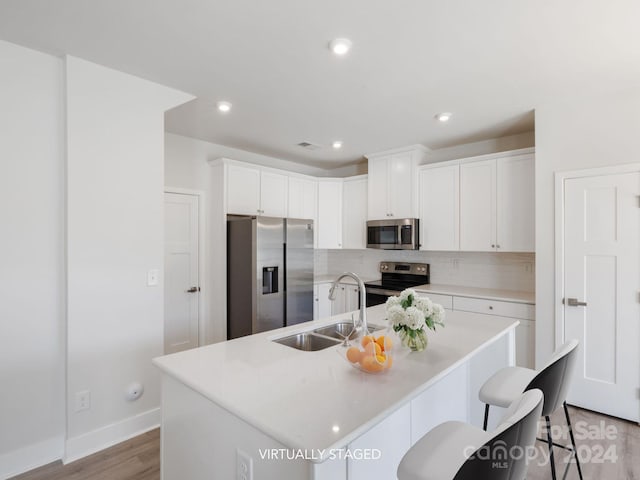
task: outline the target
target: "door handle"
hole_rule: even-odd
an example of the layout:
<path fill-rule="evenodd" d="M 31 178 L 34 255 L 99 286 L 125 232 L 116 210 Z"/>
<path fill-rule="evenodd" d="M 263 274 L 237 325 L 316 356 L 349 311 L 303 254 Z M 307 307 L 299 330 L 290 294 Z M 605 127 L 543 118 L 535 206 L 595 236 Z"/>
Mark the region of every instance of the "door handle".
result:
<path fill-rule="evenodd" d="M 187 293 L 193 293 L 198 292 L 200 291 L 200 287 L 197 287 L 196 286 L 189 288 L 187 291 Z"/>
<path fill-rule="evenodd" d="M 581 306 L 587 307 L 587 302 L 581 302 L 579 301 L 575 298 L 567 298 L 565 304 L 568 306 L 576 307 Z"/>

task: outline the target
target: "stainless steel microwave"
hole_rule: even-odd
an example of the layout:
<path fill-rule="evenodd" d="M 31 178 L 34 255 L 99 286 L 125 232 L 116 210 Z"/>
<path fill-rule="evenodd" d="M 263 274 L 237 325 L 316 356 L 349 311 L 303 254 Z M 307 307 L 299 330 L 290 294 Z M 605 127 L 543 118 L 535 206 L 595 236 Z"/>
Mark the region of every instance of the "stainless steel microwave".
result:
<path fill-rule="evenodd" d="M 408 218 L 410 219 L 396 219 L 367 221 L 367 248 L 394 250 L 416 250 L 420 248 L 419 235 L 419 219 Z"/>

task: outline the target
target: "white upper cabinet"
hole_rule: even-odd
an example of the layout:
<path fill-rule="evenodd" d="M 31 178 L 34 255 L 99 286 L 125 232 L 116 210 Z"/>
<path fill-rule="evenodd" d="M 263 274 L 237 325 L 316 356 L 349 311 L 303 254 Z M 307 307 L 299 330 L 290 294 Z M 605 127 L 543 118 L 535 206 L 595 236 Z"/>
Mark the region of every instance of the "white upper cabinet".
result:
<path fill-rule="evenodd" d="M 261 174 L 261 214 L 266 216 L 277 217 L 288 217 L 288 176 L 266 171 L 262 171 Z"/>
<path fill-rule="evenodd" d="M 231 214 L 256 215 L 260 215 L 260 169 L 235 165 L 227 165 L 227 212 Z"/>
<path fill-rule="evenodd" d="M 294 177 L 289 177 L 288 202 L 289 218 L 310 219 L 316 220 L 317 212 L 317 181 L 304 178 Z"/>
<path fill-rule="evenodd" d="M 337 249 L 342 248 L 342 194 L 343 182 L 340 178 L 335 180 L 320 180 L 318 183 L 318 201 L 317 236 L 317 248 L 322 249 Z"/>
<path fill-rule="evenodd" d="M 510 156 L 462 164 L 460 168 L 460 249 L 467 251 L 530 252 L 535 251 L 534 219 L 534 154 L 515 154 Z"/>
<path fill-rule="evenodd" d="M 382 153 L 367 155 L 368 161 L 368 220 L 382 220 L 390 218 L 413 218 L 417 216 L 417 165 L 423 160 L 426 150 L 423 146 L 419 145 Z"/>
<path fill-rule="evenodd" d="M 496 251 L 496 160 L 488 160 L 464 164 L 460 166 L 460 249 L 464 251 Z"/>
<path fill-rule="evenodd" d="M 366 243 L 367 200 L 367 176 L 344 179 L 343 188 L 343 205 L 342 248 L 349 249 L 366 249 Z"/>
<path fill-rule="evenodd" d="M 287 217 L 288 195 L 288 179 L 286 175 L 260 169 L 233 164 L 229 164 L 227 172 L 227 212 L 231 214 L 258 215 L 277 217 Z"/>
<path fill-rule="evenodd" d="M 535 252 L 535 181 L 535 162 L 532 154 L 502 158 L 497 160 L 497 250 L 513 252 Z"/>
<path fill-rule="evenodd" d="M 439 251 L 457 251 L 460 247 L 459 224 L 459 212 L 460 168 L 458 164 L 439 167 L 430 166 L 421 168 L 419 172 L 419 209 L 421 250 Z"/>

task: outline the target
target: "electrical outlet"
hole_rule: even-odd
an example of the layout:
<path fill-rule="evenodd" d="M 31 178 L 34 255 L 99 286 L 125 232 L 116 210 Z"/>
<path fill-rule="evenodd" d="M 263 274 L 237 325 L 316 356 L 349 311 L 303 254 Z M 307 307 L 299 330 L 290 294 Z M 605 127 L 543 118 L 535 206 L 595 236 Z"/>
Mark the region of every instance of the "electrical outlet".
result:
<path fill-rule="evenodd" d="M 525 263 L 525 273 L 531 273 L 533 268 L 532 263 Z"/>
<path fill-rule="evenodd" d="M 90 409 L 91 403 L 91 395 L 89 390 L 84 390 L 86 391 L 82 391 L 76 392 L 75 401 L 76 413 L 81 411 Z"/>
<path fill-rule="evenodd" d="M 457 259 L 452 259 L 452 266 L 454 270 L 458 270 L 459 266 L 459 259 L 455 258 Z"/>
<path fill-rule="evenodd" d="M 150 269 L 149 271 L 148 269 L 147 280 L 147 285 L 150 286 L 157 286 L 159 282 L 159 270 L 157 269 Z"/>
<path fill-rule="evenodd" d="M 253 480 L 253 476 L 252 459 L 248 454 L 237 448 L 236 463 L 236 480 Z"/>

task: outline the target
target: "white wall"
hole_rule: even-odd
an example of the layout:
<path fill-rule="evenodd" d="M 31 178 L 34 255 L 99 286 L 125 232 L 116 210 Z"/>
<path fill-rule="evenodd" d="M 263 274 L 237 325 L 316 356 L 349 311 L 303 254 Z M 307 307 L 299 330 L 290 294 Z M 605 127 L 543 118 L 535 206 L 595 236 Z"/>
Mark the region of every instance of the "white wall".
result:
<path fill-rule="evenodd" d="M 535 147 L 535 133 L 531 131 L 519 134 L 465 144 L 433 150 L 427 152 L 425 163 L 431 163 L 452 160 L 469 157 L 531 147 Z"/>
<path fill-rule="evenodd" d="M 159 374 L 150 362 L 152 358 L 163 354 L 163 283 L 152 287 L 147 286 L 147 270 L 163 268 L 164 111 L 190 99 L 188 95 L 144 80 L 72 57 L 66 57 L 67 217 L 68 326 L 67 343 L 67 430 L 66 459 L 70 460 L 156 425 L 159 418 Z M 146 391 L 138 401 L 128 402 L 124 396 L 127 385 L 134 380 L 142 382 Z M 79 412 L 75 408 L 76 391 L 91 391 L 91 409 Z"/>
<path fill-rule="evenodd" d="M 64 230 L 64 171 L 62 129 L 63 68 L 60 59 L 0 41 L 0 196 L 0 266 L 0 479 L 60 457 L 63 448 L 64 428 Z"/>
<path fill-rule="evenodd" d="M 536 332 L 536 364 L 544 363 L 555 347 L 554 327 L 555 323 L 555 236 L 554 173 L 589 168 L 640 162 L 638 135 L 640 131 L 640 88 L 636 90 L 606 94 L 575 94 L 555 103 L 539 106 L 536 110 Z"/>
<path fill-rule="evenodd" d="M 269 167 L 287 170 L 309 175 L 323 176 L 328 170 L 322 169 L 242 150 L 170 133 L 166 133 L 165 140 L 165 166 L 167 186 L 187 188 L 202 188 L 204 179 L 201 174 L 204 168 L 208 172 L 207 160 L 213 160 L 223 157 Z"/>

